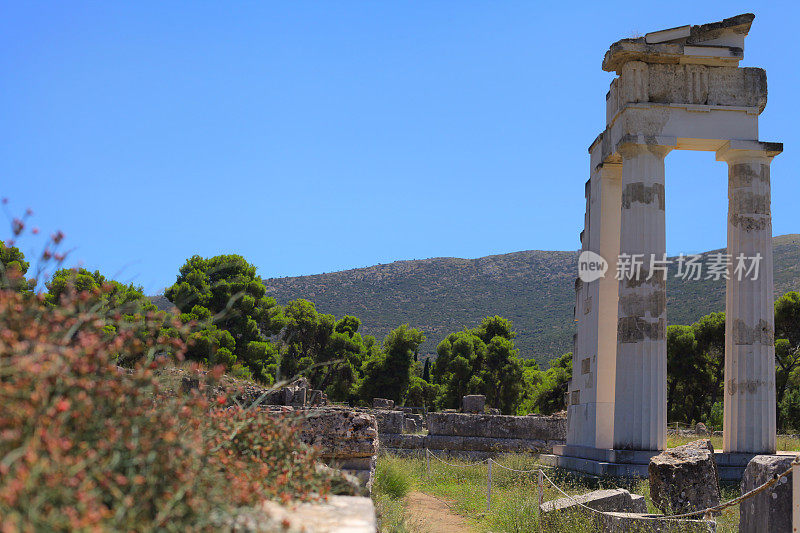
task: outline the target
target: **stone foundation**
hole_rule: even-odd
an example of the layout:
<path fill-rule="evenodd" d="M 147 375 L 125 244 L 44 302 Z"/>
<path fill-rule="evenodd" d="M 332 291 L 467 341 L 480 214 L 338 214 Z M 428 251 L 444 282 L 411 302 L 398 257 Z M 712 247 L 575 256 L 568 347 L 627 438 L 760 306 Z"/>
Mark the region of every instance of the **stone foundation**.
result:
<path fill-rule="evenodd" d="M 382 451 L 400 454 L 422 454 L 426 448 L 434 452 L 473 458 L 482 458 L 507 453 L 542 453 L 551 451 L 554 444 L 563 444 L 566 432 L 566 420 L 562 417 L 534 416 L 515 416 L 454 413 L 429 413 L 427 417 L 428 434 L 404 434 L 396 432 L 380 432 L 379 437 Z M 386 422 L 384 428 L 390 427 Z"/>

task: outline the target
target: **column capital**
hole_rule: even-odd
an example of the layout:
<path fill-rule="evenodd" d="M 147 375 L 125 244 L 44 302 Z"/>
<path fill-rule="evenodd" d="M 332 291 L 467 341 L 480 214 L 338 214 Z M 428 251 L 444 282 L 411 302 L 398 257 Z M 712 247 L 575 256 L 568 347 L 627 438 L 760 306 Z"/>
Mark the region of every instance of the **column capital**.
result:
<path fill-rule="evenodd" d="M 771 142 L 766 142 L 751 140 L 729 140 L 716 151 L 716 160 L 731 163 L 737 162 L 746 159 L 764 159 L 768 163 L 773 158 L 783 151 L 783 143 Z"/>
<path fill-rule="evenodd" d="M 616 145 L 616 150 L 623 158 L 634 157 L 642 153 L 648 152 L 663 158 L 673 149 L 677 146 L 677 137 L 671 137 L 640 134 L 636 135 L 628 134 L 623 136 Z"/>

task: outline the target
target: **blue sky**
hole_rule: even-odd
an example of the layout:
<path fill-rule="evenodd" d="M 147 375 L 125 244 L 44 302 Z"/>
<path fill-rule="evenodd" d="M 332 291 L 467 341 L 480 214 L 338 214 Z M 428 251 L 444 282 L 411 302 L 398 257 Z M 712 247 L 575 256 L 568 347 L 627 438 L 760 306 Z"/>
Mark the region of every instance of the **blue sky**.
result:
<path fill-rule="evenodd" d="M 76 262 L 155 292 L 172 283 L 181 264 L 192 254 L 242 253 L 264 277 L 319 273 L 399 260 L 443 256 L 473 257 L 529 249 L 577 249 L 584 211 L 583 187 L 588 175 L 588 146 L 605 125 L 605 93 L 613 75 L 600 70 L 603 53 L 617 39 L 685 24 L 702 24 L 756 9 L 742 65 L 764 67 L 768 74 L 769 102 L 760 122 L 761 140 L 785 142 L 785 151 L 772 164 L 774 234 L 800 233 L 798 100 L 800 76 L 796 34 L 798 2 L 545 3 L 522 2 L 118 2 L 0 2 L 0 191 L 13 215 L 32 207 L 32 222 L 46 234 L 61 228 Z M 675 152 L 667 159 L 667 240 L 670 253 L 699 251 L 725 246 L 727 170 L 708 152 Z M 40 249 L 41 241 L 31 236 L 21 243 L 25 252 Z M 0 240 L 11 234 L 3 225 Z"/>

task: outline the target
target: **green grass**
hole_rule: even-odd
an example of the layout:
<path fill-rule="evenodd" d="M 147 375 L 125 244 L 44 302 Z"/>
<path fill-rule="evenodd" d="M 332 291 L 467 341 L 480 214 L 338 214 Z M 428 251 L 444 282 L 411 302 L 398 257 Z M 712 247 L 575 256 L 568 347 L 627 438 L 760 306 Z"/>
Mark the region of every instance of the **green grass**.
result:
<path fill-rule="evenodd" d="M 800 451 L 800 437 L 793 435 L 779 435 L 777 439 L 777 449 L 781 451 Z M 667 447 L 670 448 L 689 443 L 706 437 L 694 436 L 667 435 Z M 711 436 L 710 439 L 715 451 L 722 451 L 722 436 Z"/>
<path fill-rule="evenodd" d="M 453 501 L 453 511 L 468 519 L 476 531 L 511 532 L 535 531 L 538 520 L 538 500 L 537 475 L 510 472 L 494 464 L 492 468 L 491 508 L 487 511 L 487 467 L 485 463 L 465 468 L 458 468 L 446 465 L 433 458 L 430 459 L 430 476 L 426 472 L 425 458 L 403 458 L 392 456 L 380 456 L 378 462 L 378 477 L 385 471 L 399 472 L 407 478 L 411 490 L 416 490 Z M 575 495 L 603 488 L 622 488 L 647 497 L 649 512 L 658 513 L 650 500 L 647 480 L 628 481 L 619 479 L 602 479 L 578 477 L 556 469 L 544 468 L 547 474 L 566 494 Z M 580 533 L 593 531 L 591 520 L 581 513 L 563 518 L 559 523 L 549 523 L 546 530 L 551 532 Z M 530 470 L 540 467 L 535 456 L 519 454 L 508 454 L 497 458 L 498 463 L 519 470 Z M 738 505 L 724 511 L 717 519 L 717 533 L 737 532 L 739 518 Z M 390 500 L 390 513 L 397 513 L 397 503 L 402 504 L 402 499 L 393 499 L 384 492 L 377 482 L 374 494 L 379 510 Z M 401 518 L 399 521 L 382 523 L 381 531 L 411 531 Z M 723 502 L 739 495 L 738 484 L 721 486 Z M 563 497 L 560 493 L 545 481 L 544 497 L 545 501 Z M 454 464 L 465 464 L 464 460 L 448 459 Z"/>
<path fill-rule="evenodd" d="M 381 468 L 376 471 L 375 482 L 376 489 L 379 493 L 384 494 L 393 499 L 397 499 L 404 498 L 408 493 L 412 483 L 412 480 L 408 473 L 402 467 L 402 465 L 389 461 L 385 461 Z"/>
<path fill-rule="evenodd" d="M 412 533 L 405 522 L 404 509 L 404 499 L 395 499 L 388 495 L 380 492 L 377 486 L 373 491 L 373 498 L 380 527 L 381 533 Z"/>

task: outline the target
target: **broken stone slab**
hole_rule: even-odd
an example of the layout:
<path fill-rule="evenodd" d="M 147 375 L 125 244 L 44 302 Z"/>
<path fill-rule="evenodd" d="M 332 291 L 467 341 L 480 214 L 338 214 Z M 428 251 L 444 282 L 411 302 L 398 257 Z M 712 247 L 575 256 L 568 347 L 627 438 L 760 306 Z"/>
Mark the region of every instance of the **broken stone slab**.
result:
<path fill-rule="evenodd" d="M 542 518 L 572 511 L 591 512 L 578 505 L 580 504 L 598 511 L 611 511 L 637 513 L 647 512 L 645 499 L 638 495 L 633 495 L 625 489 L 603 489 L 576 496 L 569 498 L 565 497 L 545 502 L 539 507 Z M 633 496 L 637 496 L 634 500 Z"/>
<path fill-rule="evenodd" d="M 404 417 L 403 426 L 403 431 L 406 433 L 416 433 L 418 430 L 417 424 L 415 419 L 408 417 Z"/>
<path fill-rule="evenodd" d="M 686 532 L 693 533 L 714 533 L 716 523 L 702 520 L 667 519 L 658 515 L 639 513 L 610 512 L 602 515 L 597 515 L 597 529 L 605 533 L 627 533 L 631 532 L 644 533 L 656 533 L 669 532 L 682 533 Z"/>
<path fill-rule="evenodd" d="M 701 439 L 681 446 L 669 449 L 651 459 L 648 468 L 651 499 L 656 507 L 666 514 L 696 511 L 720 504 L 719 476 L 710 439 Z"/>
<path fill-rule="evenodd" d="M 484 413 L 485 409 L 486 397 L 485 395 L 467 395 L 462 397 L 462 411 L 466 413 Z"/>
<path fill-rule="evenodd" d="M 766 531 L 780 533 L 792 531 L 792 474 L 779 478 L 777 483 L 762 492 L 739 503 L 740 513 L 739 529 L 741 533 L 752 533 Z M 794 458 L 790 456 L 759 455 L 754 457 L 747 465 L 741 483 L 741 493 L 745 494 L 789 469 Z"/>
<path fill-rule="evenodd" d="M 325 502 L 317 502 L 293 503 L 283 505 L 270 501 L 266 501 L 261 505 L 261 510 L 271 522 L 277 526 L 272 529 L 235 529 L 235 531 L 267 531 L 310 532 L 373 533 L 377 531 L 377 523 L 375 510 L 372 500 L 366 497 L 348 496 L 330 496 Z"/>
<path fill-rule="evenodd" d="M 392 410 L 395 406 L 394 400 L 387 399 L 383 398 L 373 398 L 373 406 L 372 404 L 373 409 L 387 409 Z"/>

